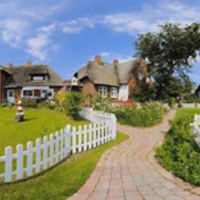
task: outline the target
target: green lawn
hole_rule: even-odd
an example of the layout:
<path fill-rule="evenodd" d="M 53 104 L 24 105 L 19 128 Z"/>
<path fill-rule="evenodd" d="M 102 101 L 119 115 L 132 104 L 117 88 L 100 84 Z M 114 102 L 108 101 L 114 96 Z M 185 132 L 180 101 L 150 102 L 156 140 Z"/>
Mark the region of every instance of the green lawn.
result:
<path fill-rule="evenodd" d="M 195 114 L 199 114 L 200 116 L 200 109 L 198 108 L 180 108 L 176 114 L 175 118 L 177 118 L 182 115 L 189 114 L 191 118 L 191 124 L 194 120 L 194 116 Z"/>
<path fill-rule="evenodd" d="M 68 124 L 75 126 L 88 123 L 88 122 L 83 120 L 81 121 L 75 121 L 67 117 L 65 113 L 43 108 L 41 109 L 23 109 L 25 116 L 25 121 L 18 123 L 14 122 L 14 118 L 17 110 L 16 106 L 12 108 L 0 108 L 0 156 L 4 155 L 4 150 L 6 146 L 11 146 L 15 148 L 17 144 L 25 144 L 29 141 L 34 141 L 38 138 L 42 138 L 44 135 L 48 135 L 57 131 L 63 128 Z"/>
<path fill-rule="evenodd" d="M 87 180 L 94 169 L 102 153 L 114 146 L 128 139 L 128 136 L 121 133 L 117 133 L 117 139 L 102 146 L 89 151 L 72 156 L 61 164 L 46 172 L 39 176 L 29 180 L 7 185 L 0 185 L 0 200 L 49 200 L 64 200 L 76 192 L 85 182 Z M 14 146 L 19 143 L 25 144 L 29 140 L 33 140 L 44 135 L 54 132 L 60 128 L 65 127 L 66 124 L 70 124 L 77 125 L 86 123 L 86 121 L 81 121 L 75 122 L 67 118 L 65 114 L 50 110 L 43 109 L 35 110 L 30 109 L 24 110 L 25 116 L 25 121 L 20 123 L 13 122 L 16 111 L 15 109 L 1 108 L 0 113 L 1 120 L 0 124 L 1 130 L 0 135 L 2 139 L 0 147 L 0 152 L 4 151 L 4 147 L 8 145 Z"/>

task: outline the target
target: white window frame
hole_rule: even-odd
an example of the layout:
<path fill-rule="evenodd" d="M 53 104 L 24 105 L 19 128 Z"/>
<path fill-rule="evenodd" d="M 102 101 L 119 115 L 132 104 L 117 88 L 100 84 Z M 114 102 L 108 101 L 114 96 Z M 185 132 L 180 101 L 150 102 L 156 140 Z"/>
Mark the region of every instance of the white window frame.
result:
<path fill-rule="evenodd" d="M 98 89 L 98 91 L 101 97 L 106 98 L 107 96 L 107 87 L 105 86 L 99 86 Z"/>
<path fill-rule="evenodd" d="M 111 94 L 111 98 L 117 98 L 118 96 L 118 92 L 117 87 L 111 87 L 111 91 L 110 89 Z"/>

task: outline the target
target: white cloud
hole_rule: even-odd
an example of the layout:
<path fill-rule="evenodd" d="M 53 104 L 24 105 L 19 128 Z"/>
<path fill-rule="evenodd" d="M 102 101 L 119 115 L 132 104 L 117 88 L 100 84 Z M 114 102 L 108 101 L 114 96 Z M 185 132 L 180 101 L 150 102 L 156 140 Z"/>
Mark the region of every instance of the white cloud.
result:
<path fill-rule="evenodd" d="M 3 40 L 8 43 L 12 46 L 16 47 L 20 45 L 19 44 L 21 40 L 25 34 L 26 31 L 28 27 L 28 23 L 27 25 L 26 21 L 22 21 L 13 19 L 8 19 L 0 21 L 0 27 L 3 27 L 3 29 L 0 29 L 1 30 L 0 32 Z"/>
<path fill-rule="evenodd" d="M 67 2 L 54 2 L 50 0 L 42 1 L 40 1 L 36 0 L 27 2 L 26 0 L 17 1 L 13 0 L 9 0 L 11 1 L 1 1 L 0 4 L 0 16 L 3 18 L 11 17 L 16 18 L 33 20 L 40 21 L 47 19 L 49 17 L 54 15 L 62 10 L 67 10 L 67 8 L 70 3 L 69 1 Z"/>
<path fill-rule="evenodd" d="M 174 23 L 187 24 L 191 23 L 200 19 L 199 6 L 192 7 L 192 6 L 189 7 L 182 3 L 178 1 L 163 1 L 157 4 L 157 6 L 152 6 L 149 4 L 144 4 L 141 11 L 135 11 L 127 13 L 119 13 L 105 16 L 104 19 L 101 19 L 100 22 L 116 32 L 120 32 L 135 36 L 139 33 L 154 32 L 159 30 L 158 24 L 163 24 L 167 22 Z"/>
<path fill-rule="evenodd" d="M 38 37 L 28 39 L 27 42 L 28 49 L 27 52 L 32 55 L 39 58 L 42 62 L 43 61 L 47 59 L 48 52 L 49 50 L 48 46 L 51 42 L 51 41 L 48 37 L 47 35 L 41 34 L 42 35 L 38 35 Z"/>
<path fill-rule="evenodd" d="M 133 57 L 125 55 L 126 54 L 120 54 L 113 52 L 102 52 L 98 54 L 101 56 L 101 57 L 103 61 L 110 63 L 114 62 L 112 61 L 116 59 L 121 63 L 128 61 L 131 61 L 129 60 L 133 59 Z M 94 57 L 97 55 L 93 55 L 91 58 L 91 60 L 94 60 Z"/>
<path fill-rule="evenodd" d="M 29 2 L 25 0 L 18 1 L 10 0 L 9 2 L 7 1 L 1 1 L 0 4 L 0 34 L 4 42 L 6 42 L 11 45 L 15 47 L 21 46 L 25 43 L 23 41 L 28 37 L 34 33 L 42 23 L 46 21 L 51 19 L 51 17 L 58 13 L 59 13 L 59 11 L 67 10 L 67 6 L 70 2 L 53 2 L 49 0 L 43 2 L 36 0 Z M 49 28 L 49 29 L 53 29 L 53 25 L 52 24 Z M 51 30 L 47 30 L 45 31 L 49 31 Z"/>
<path fill-rule="evenodd" d="M 103 52 L 99 54 L 101 55 L 99 56 L 104 57 L 108 57 L 113 53 L 109 52 Z"/>
<path fill-rule="evenodd" d="M 55 31 L 56 27 L 56 23 L 54 23 L 47 26 L 44 26 L 39 28 L 38 31 L 41 32 L 45 33 L 49 35 L 54 31 Z"/>
<path fill-rule="evenodd" d="M 78 33 L 83 29 L 88 27 L 90 28 L 94 28 L 95 26 L 95 21 L 90 19 L 86 17 L 82 18 L 79 18 L 76 20 L 67 21 L 62 23 L 59 23 L 59 25 L 63 33 L 68 34 Z"/>
<path fill-rule="evenodd" d="M 81 31 L 81 27 L 76 27 L 64 26 L 62 29 L 63 33 L 68 34 L 79 33 Z"/>

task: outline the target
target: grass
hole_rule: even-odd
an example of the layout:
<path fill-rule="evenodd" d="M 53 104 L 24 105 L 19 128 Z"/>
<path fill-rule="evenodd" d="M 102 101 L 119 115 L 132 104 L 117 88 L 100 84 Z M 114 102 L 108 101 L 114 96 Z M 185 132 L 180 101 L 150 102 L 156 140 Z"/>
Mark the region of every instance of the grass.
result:
<path fill-rule="evenodd" d="M 0 200 L 49 200 L 63 200 L 75 193 L 85 182 L 93 171 L 101 155 L 110 148 L 128 139 L 128 136 L 121 133 L 117 133 L 117 139 L 102 146 L 89 151 L 72 156 L 61 164 L 46 172 L 41 175 L 29 180 L 5 185 L 0 185 Z M 25 121 L 20 123 L 15 123 L 13 120 L 17 109 L 0 108 L 0 125 L 1 129 L 0 136 L 0 153 L 4 152 L 4 148 L 9 145 L 15 147 L 18 143 L 24 144 L 31 139 L 33 142 L 36 138 L 53 133 L 57 130 L 66 126 L 66 124 L 78 125 L 87 123 L 85 121 L 81 121 L 75 122 L 71 119 L 67 118 L 65 114 L 46 109 L 41 109 L 37 110 L 31 109 L 24 110 L 25 116 Z"/>
<path fill-rule="evenodd" d="M 191 124 L 194 120 L 194 115 L 196 114 L 200 114 L 200 109 L 196 108 L 180 108 L 176 114 L 175 119 L 181 116 L 182 115 L 186 115 L 184 114 L 190 115 L 191 119 Z"/>
<path fill-rule="evenodd" d="M 75 121 L 66 116 L 65 112 L 59 112 L 52 110 L 43 108 L 41 109 L 23 109 L 25 116 L 25 121 L 18 123 L 14 122 L 14 118 L 17 110 L 14 106 L 13 108 L 0 108 L 0 156 L 4 154 L 5 147 L 10 146 L 15 149 L 17 144 L 25 144 L 29 141 L 34 141 L 38 138 L 43 138 L 43 136 L 48 135 L 57 131 L 63 128 L 68 124 L 75 126 L 82 125 L 88 122 L 84 120 L 80 121 Z"/>

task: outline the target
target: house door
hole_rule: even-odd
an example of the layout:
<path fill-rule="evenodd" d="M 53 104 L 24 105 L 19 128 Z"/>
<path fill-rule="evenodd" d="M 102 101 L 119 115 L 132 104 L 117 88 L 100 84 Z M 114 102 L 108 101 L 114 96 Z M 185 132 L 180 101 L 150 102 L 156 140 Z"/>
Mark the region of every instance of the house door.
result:
<path fill-rule="evenodd" d="M 9 103 L 15 103 L 14 92 L 14 90 L 8 90 L 7 93 L 7 99 Z"/>

